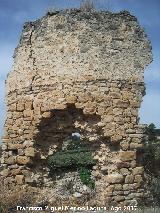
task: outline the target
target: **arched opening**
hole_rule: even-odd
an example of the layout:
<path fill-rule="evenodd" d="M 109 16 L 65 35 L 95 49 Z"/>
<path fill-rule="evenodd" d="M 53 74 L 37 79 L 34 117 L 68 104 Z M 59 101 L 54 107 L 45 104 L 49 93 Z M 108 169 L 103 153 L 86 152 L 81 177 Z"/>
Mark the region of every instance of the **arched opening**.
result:
<path fill-rule="evenodd" d="M 69 145 L 69 141 L 77 140 L 82 149 L 85 149 L 83 154 L 80 150 L 78 155 L 81 156 L 81 159 L 84 159 L 83 164 L 85 161 L 84 157 L 85 159 L 88 153 L 89 160 L 91 160 L 90 153 L 94 153 L 99 148 L 102 143 L 109 143 L 109 138 L 104 136 L 102 126 L 100 125 L 101 121 L 101 117 L 97 114 L 89 115 L 84 114 L 82 109 L 77 109 L 74 104 L 68 104 L 66 109 L 56 109 L 48 111 L 43 113 L 42 118 L 40 122 L 37 126 L 38 133 L 34 138 L 35 157 L 31 166 L 30 164 L 28 169 L 33 174 L 29 176 L 33 177 L 31 181 L 25 181 L 33 185 L 49 186 L 52 182 L 57 180 L 57 178 L 64 179 L 63 177 L 68 178 L 68 175 L 73 177 L 78 168 L 70 167 L 67 171 L 62 169 L 61 174 L 56 171 L 52 176 L 50 170 L 48 166 L 48 161 L 49 157 L 66 150 Z M 76 153 L 75 149 L 68 151 Z M 91 161 L 88 168 L 89 168 L 93 165 Z"/>

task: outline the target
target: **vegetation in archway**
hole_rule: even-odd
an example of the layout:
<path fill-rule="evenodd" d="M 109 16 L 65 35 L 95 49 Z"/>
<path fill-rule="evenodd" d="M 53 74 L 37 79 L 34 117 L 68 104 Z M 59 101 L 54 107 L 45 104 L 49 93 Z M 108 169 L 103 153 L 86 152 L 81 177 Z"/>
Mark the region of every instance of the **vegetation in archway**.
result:
<path fill-rule="evenodd" d="M 94 180 L 92 180 L 91 175 L 91 171 L 93 166 L 96 165 L 96 161 L 97 160 L 93 159 L 92 151 L 88 149 L 86 145 L 80 141 L 80 138 L 75 135 L 74 135 L 69 139 L 68 139 L 63 143 L 68 145 L 66 146 L 65 144 L 65 150 L 62 146 L 62 150 L 58 151 L 54 154 L 48 158 L 48 165 L 50 169 L 51 174 L 54 174 L 57 170 L 59 171 L 63 171 L 67 170 L 72 169 L 78 170 L 80 178 L 83 184 L 84 184 L 92 188 L 94 188 Z"/>

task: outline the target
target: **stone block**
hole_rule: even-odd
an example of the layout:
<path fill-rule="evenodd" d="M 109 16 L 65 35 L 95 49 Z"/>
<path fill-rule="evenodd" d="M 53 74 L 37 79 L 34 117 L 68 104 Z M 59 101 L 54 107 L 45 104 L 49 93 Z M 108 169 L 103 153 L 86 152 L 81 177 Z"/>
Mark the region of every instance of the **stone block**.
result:
<path fill-rule="evenodd" d="M 31 101 L 26 101 L 25 104 L 25 109 L 28 110 L 32 110 L 33 108 L 33 102 Z"/>
<path fill-rule="evenodd" d="M 114 185 L 111 185 L 107 187 L 105 191 L 105 194 L 107 194 L 107 196 L 112 196 L 114 189 Z"/>
<path fill-rule="evenodd" d="M 5 162 L 10 165 L 15 163 L 15 157 L 13 156 L 8 157 L 10 158 L 5 159 Z"/>
<path fill-rule="evenodd" d="M 12 104 L 8 106 L 8 110 L 14 112 L 12 111 L 16 111 L 16 103 Z"/>
<path fill-rule="evenodd" d="M 137 167 L 133 169 L 133 175 L 142 175 L 144 172 L 144 168 L 142 167 Z"/>
<path fill-rule="evenodd" d="M 1 165 L 4 166 L 5 166 L 6 169 L 6 165 L 7 165 L 5 161 L 5 158 L 3 157 L 1 157 Z"/>
<path fill-rule="evenodd" d="M 3 172 L 2 170 L 0 174 L 5 177 L 6 177 L 10 174 L 10 170 L 8 169 L 4 169 Z"/>
<path fill-rule="evenodd" d="M 57 103 L 54 105 L 54 109 L 57 109 L 62 110 L 67 108 L 67 107 L 66 103 Z"/>
<path fill-rule="evenodd" d="M 85 103 L 89 101 L 92 101 L 92 98 L 90 94 L 83 93 L 79 92 L 81 93 L 78 93 L 78 102 Z"/>
<path fill-rule="evenodd" d="M 135 168 L 137 165 L 137 164 L 136 160 L 134 160 L 130 162 L 130 164 L 131 168 Z"/>
<path fill-rule="evenodd" d="M 83 111 L 84 114 L 95 114 L 96 112 L 96 104 L 91 102 L 88 102 L 85 106 L 85 107 Z"/>
<path fill-rule="evenodd" d="M 17 111 L 13 113 L 14 120 L 15 119 L 19 119 L 23 117 L 23 112 L 19 112 Z"/>
<path fill-rule="evenodd" d="M 28 177 L 25 178 L 25 183 L 34 183 L 35 182 L 34 178 Z"/>
<path fill-rule="evenodd" d="M 8 166 L 9 169 L 16 169 L 20 167 L 16 164 Z"/>
<path fill-rule="evenodd" d="M 124 192 L 125 191 L 129 191 L 133 189 L 134 187 L 134 185 L 132 184 L 124 184 L 123 187 Z"/>
<path fill-rule="evenodd" d="M 23 111 L 25 108 L 25 106 L 23 102 L 19 101 L 17 104 L 17 111 Z"/>
<path fill-rule="evenodd" d="M 6 125 L 10 127 L 12 126 L 14 121 L 12 120 L 14 119 L 11 119 L 7 118 L 5 124 Z"/>
<path fill-rule="evenodd" d="M 52 114 L 49 110 L 48 112 L 44 112 L 42 115 L 43 118 L 50 118 Z"/>
<path fill-rule="evenodd" d="M 75 96 L 66 96 L 66 101 L 68 104 L 72 104 L 76 103 L 77 99 L 77 97 Z"/>
<path fill-rule="evenodd" d="M 4 138 L 3 136 L 2 141 L 4 143 L 11 143 L 11 139 L 9 138 Z"/>
<path fill-rule="evenodd" d="M 33 147 L 29 147 L 24 150 L 26 151 L 24 151 L 26 156 L 30 157 L 34 157 L 35 155 L 35 151 Z"/>
<path fill-rule="evenodd" d="M 118 92 L 110 92 L 109 95 L 114 99 L 121 99 L 121 94 Z"/>
<path fill-rule="evenodd" d="M 114 105 L 119 107 L 120 108 L 127 108 L 129 105 L 128 101 L 123 101 L 118 99 L 114 99 L 116 100 L 113 100 L 113 103 Z"/>
<path fill-rule="evenodd" d="M 24 175 L 17 175 L 16 174 L 15 179 L 18 185 L 19 184 L 20 185 L 24 183 Z"/>
<path fill-rule="evenodd" d="M 133 183 L 134 179 L 134 176 L 132 175 L 127 175 L 125 179 L 125 183 Z"/>
<path fill-rule="evenodd" d="M 24 165 L 31 163 L 32 163 L 31 159 L 29 157 L 25 156 L 18 156 L 16 162 L 17 160 L 17 164 Z"/>
<path fill-rule="evenodd" d="M 138 114 L 138 110 L 139 109 L 135 108 L 136 109 L 132 108 L 131 111 L 132 116 L 137 116 Z"/>
<path fill-rule="evenodd" d="M 32 141 L 28 140 L 26 140 L 23 144 L 23 148 L 28 147 L 32 147 L 34 143 Z"/>
<path fill-rule="evenodd" d="M 13 144 L 9 143 L 8 145 L 8 149 L 11 150 L 17 150 L 23 148 L 23 145 L 22 144 L 18 144 L 17 142 L 17 144 Z"/>
<path fill-rule="evenodd" d="M 114 187 L 115 192 L 116 191 L 120 191 L 123 190 L 123 186 L 120 184 L 115 184 Z"/>
<path fill-rule="evenodd" d="M 3 151 L 6 151 L 7 149 L 7 145 L 6 144 L 2 144 L 1 148 L 2 148 Z"/>
<path fill-rule="evenodd" d="M 101 176 L 102 176 L 100 172 L 96 170 L 97 171 L 93 171 L 92 174 L 95 178 L 101 178 Z"/>
<path fill-rule="evenodd" d="M 106 180 L 107 182 L 112 184 L 113 183 L 123 183 L 124 181 L 124 176 L 120 174 L 116 173 L 118 174 L 113 174 L 106 176 Z"/>
<path fill-rule="evenodd" d="M 133 184 L 133 188 L 137 190 L 137 189 L 141 188 L 141 186 L 142 182 L 138 182 Z"/>
<path fill-rule="evenodd" d="M 131 100 L 129 99 L 133 98 L 133 96 L 134 94 L 129 91 L 123 91 L 122 94 L 123 100 Z"/>
<path fill-rule="evenodd" d="M 134 108 L 139 108 L 140 106 L 140 102 L 136 101 L 130 101 L 130 106 Z"/>
<path fill-rule="evenodd" d="M 113 122 L 113 118 L 115 118 L 111 115 L 107 115 L 106 117 L 105 115 L 104 122 L 107 123 Z"/>
<path fill-rule="evenodd" d="M 105 172 L 108 171 L 108 167 L 106 166 L 102 166 L 101 169 L 101 171 Z"/>
<path fill-rule="evenodd" d="M 121 174 L 125 175 L 129 175 L 130 173 L 130 171 L 126 168 L 121 168 L 120 170 Z"/>
<path fill-rule="evenodd" d="M 26 117 L 30 119 L 31 121 L 33 118 L 33 110 L 24 110 L 23 113 L 24 117 Z"/>
<path fill-rule="evenodd" d="M 114 200 L 117 202 L 120 202 L 125 200 L 125 197 L 123 196 L 119 196 L 119 195 L 115 197 L 114 196 Z"/>
<path fill-rule="evenodd" d="M 133 143 L 130 144 L 130 149 L 136 149 L 144 147 L 143 146 L 143 144 Z"/>
<path fill-rule="evenodd" d="M 123 151 L 127 151 L 129 147 L 129 143 L 127 141 L 123 141 L 120 143 L 120 147 L 121 146 Z"/>
<path fill-rule="evenodd" d="M 143 181 L 143 179 L 141 175 L 135 175 L 135 177 L 134 182 L 138 183 L 142 183 Z"/>
<path fill-rule="evenodd" d="M 135 159 L 136 159 L 136 152 L 134 151 L 122 151 L 124 152 L 120 152 L 119 155 L 121 161 L 131 161 Z"/>
<path fill-rule="evenodd" d="M 21 169 L 19 168 L 15 169 L 13 169 L 11 170 L 11 174 L 15 176 L 16 175 L 20 174 L 21 173 Z"/>
<path fill-rule="evenodd" d="M 118 191 L 113 191 L 113 195 L 119 196 L 117 195 L 123 196 L 124 195 L 124 191 L 122 190 Z"/>

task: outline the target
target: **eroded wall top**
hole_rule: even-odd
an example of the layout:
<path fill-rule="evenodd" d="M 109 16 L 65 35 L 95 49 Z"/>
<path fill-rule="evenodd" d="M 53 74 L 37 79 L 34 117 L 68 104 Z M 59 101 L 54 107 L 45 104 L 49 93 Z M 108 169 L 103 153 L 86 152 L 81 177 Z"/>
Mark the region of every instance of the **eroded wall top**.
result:
<path fill-rule="evenodd" d="M 83 81 L 103 79 L 118 80 L 125 80 L 133 82 L 143 82 L 144 69 L 152 61 L 151 47 L 144 31 L 139 25 L 136 18 L 125 11 L 119 13 L 101 12 L 85 12 L 77 10 L 64 10 L 66 11 L 53 12 L 34 22 L 29 22 L 25 24 L 19 44 L 15 51 L 14 58 L 14 64 L 7 81 L 7 89 L 8 93 L 17 90 L 21 90 L 25 88 L 32 87 L 32 85 L 45 85 L 54 84 L 59 78 L 62 80 L 70 79 L 74 80 Z"/>

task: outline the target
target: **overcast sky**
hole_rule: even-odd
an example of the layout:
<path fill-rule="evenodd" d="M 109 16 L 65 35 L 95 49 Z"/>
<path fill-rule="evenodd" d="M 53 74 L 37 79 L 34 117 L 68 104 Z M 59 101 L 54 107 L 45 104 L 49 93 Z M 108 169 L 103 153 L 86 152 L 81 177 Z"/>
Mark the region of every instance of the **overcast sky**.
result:
<path fill-rule="evenodd" d="M 129 10 L 131 14 L 135 15 L 138 19 L 140 23 L 144 28 L 151 42 L 153 50 L 153 61 L 147 68 L 145 72 L 145 76 L 146 90 L 147 93 L 143 100 L 139 114 L 141 119 L 141 123 L 155 123 L 157 127 L 160 127 L 160 0 L 94 0 L 98 8 L 104 10 L 108 8 L 114 12 L 117 12 L 121 10 Z M 44 15 L 48 9 L 54 8 L 59 9 L 71 7 L 75 7 L 79 6 L 81 0 L 0 0 L 0 24 L 1 28 L 0 33 L 0 136 L 1 138 L 5 114 L 5 108 L 4 99 L 5 91 L 4 84 L 7 74 L 10 70 L 13 62 L 12 57 L 14 49 L 17 45 L 20 37 L 21 32 L 24 22 L 28 21 L 32 21 Z"/>

